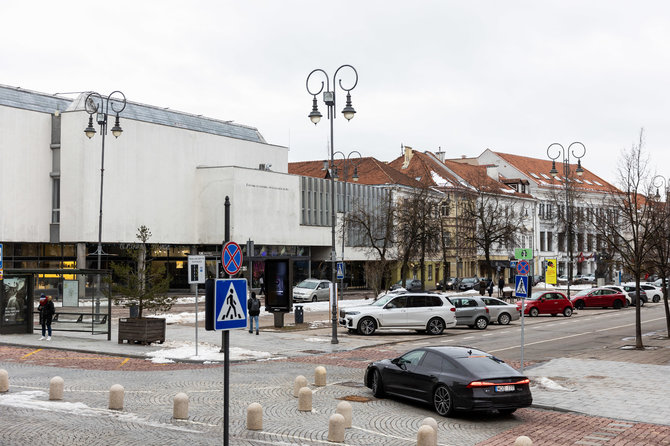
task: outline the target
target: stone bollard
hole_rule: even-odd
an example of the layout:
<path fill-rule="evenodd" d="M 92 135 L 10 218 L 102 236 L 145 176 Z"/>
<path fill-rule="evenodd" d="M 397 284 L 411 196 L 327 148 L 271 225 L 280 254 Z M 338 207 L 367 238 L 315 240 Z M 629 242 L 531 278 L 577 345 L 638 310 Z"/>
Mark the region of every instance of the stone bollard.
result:
<path fill-rule="evenodd" d="M 109 409 L 114 410 L 123 410 L 124 400 L 124 388 L 121 384 L 116 384 L 111 386 L 109 394 Z"/>
<path fill-rule="evenodd" d="M 8 373 L 5 369 L 0 369 L 0 393 L 8 392 L 9 388 L 9 378 Z"/>
<path fill-rule="evenodd" d="M 184 393 L 179 392 L 174 398 L 173 413 L 173 419 L 188 419 L 188 396 Z"/>
<path fill-rule="evenodd" d="M 311 412 L 312 408 L 312 393 L 311 389 L 307 387 L 304 387 L 299 390 L 298 403 L 298 411 L 306 411 Z"/>
<path fill-rule="evenodd" d="M 525 436 L 518 436 L 514 443 L 514 446 L 532 446 L 532 441 L 529 437 Z"/>
<path fill-rule="evenodd" d="M 426 417 L 422 422 L 421 425 L 426 425 L 430 426 L 434 429 L 435 433 L 435 440 L 433 444 L 435 446 L 437 446 L 437 440 L 438 426 L 437 422 L 434 418 L 430 417 Z"/>
<path fill-rule="evenodd" d="M 345 421 L 344 417 L 340 414 L 336 413 L 329 417 L 329 422 L 328 441 L 335 442 L 344 442 L 345 426 Z"/>
<path fill-rule="evenodd" d="M 64 391 L 64 381 L 61 377 L 57 376 L 50 379 L 49 392 L 49 400 L 62 400 Z"/>
<path fill-rule="evenodd" d="M 336 413 L 342 415 L 344 418 L 344 424 L 345 428 L 352 428 L 352 407 L 350 403 L 346 401 L 341 401 L 336 408 Z"/>
<path fill-rule="evenodd" d="M 326 370 L 323 366 L 319 366 L 315 368 L 315 385 L 318 386 L 326 386 Z"/>
<path fill-rule="evenodd" d="M 299 396 L 299 392 L 301 388 L 309 386 L 305 377 L 301 375 L 300 375 L 295 378 L 293 392 L 293 396 L 297 398 Z"/>
<path fill-rule="evenodd" d="M 258 403 L 253 403 L 248 406 L 247 411 L 247 422 L 246 422 L 248 430 L 263 430 L 263 417 L 262 406 Z"/>
<path fill-rule="evenodd" d="M 434 429 L 428 424 L 420 425 L 417 435 L 417 446 L 432 446 L 436 444 L 436 433 Z"/>

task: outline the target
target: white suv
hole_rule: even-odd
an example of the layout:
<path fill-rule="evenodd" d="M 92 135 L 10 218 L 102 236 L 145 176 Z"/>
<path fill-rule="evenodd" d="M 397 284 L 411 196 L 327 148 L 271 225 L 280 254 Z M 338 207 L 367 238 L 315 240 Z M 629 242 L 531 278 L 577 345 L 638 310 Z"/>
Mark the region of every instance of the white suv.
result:
<path fill-rule="evenodd" d="M 339 324 L 348 329 L 350 333 L 357 332 L 364 335 L 370 335 L 379 329 L 413 329 L 419 331 L 425 331 L 430 334 L 437 335 L 441 334 L 445 329 L 456 325 L 455 309 L 446 296 L 428 293 L 388 293 L 369 305 L 353 307 L 347 307 L 340 310 Z"/>

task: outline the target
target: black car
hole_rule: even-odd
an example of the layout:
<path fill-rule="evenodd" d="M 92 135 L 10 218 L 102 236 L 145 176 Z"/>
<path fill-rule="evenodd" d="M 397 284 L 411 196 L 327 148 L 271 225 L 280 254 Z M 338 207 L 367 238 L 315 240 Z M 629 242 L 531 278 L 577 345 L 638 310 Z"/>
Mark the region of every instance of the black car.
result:
<path fill-rule="evenodd" d="M 389 292 L 400 288 L 404 288 L 408 291 L 422 291 L 422 282 L 418 279 L 406 279 L 403 286 L 402 280 L 392 285 L 389 289 Z"/>
<path fill-rule="evenodd" d="M 465 278 L 461 279 L 458 285 L 458 290 L 463 291 L 471 290 L 472 289 L 479 290 L 480 279 L 476 277 L 472 277 L 470 278 Z"/>
<path fill-rule="evenodd" d="M 455 290 L 457 287 L 460 279 L 453 277 L 450 278 L 441 280 L 436 284 L 436 288 L 439 290 Z"/>
<path fill-rule="evenodd" d="M 457 410 L 496 410 L 502 414 L 511 414 L 518 408 L 528 407 L 533 403 L 530 388 L 530 380 L 499 359 L 482 351 L 467 347 L 439 346 L 418 348 L 392 360 L 386 359 L 369 364 L 364 377 L 364 384 L 371 389 L 375 396 L 393 395 L 431 404 L 440 416 L 451 416 Z"/>

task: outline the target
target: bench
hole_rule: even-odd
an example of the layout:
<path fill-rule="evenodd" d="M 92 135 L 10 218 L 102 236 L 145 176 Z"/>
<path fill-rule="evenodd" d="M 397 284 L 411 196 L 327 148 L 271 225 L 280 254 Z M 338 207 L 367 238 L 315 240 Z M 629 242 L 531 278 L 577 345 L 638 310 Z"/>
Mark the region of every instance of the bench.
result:
<path fill-rule="evenodd" d="M 106 324 L 108 315 L 106 314 L 75 313 L 68 313 L 58 312 L 53 316 L 52 322 L 65 323 L 99 324 Z M 61 316 L 66 316 L 66 318 L 62 320 Z M 76 319 L 70 318 L 76 316 Z"/>

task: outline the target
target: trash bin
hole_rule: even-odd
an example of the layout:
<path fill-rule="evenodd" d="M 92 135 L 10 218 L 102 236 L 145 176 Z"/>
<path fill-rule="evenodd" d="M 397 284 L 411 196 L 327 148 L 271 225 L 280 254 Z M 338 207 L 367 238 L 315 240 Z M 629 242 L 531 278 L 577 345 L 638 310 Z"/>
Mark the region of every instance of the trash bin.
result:
<path fill-rule="evenodd" d="M 303 307 L 302 305 L 295 305 L 294 310 L 295 324 L 302 324 L 304 320 L 304 316 Z"/>
<path fill-rule="evenodd" d="M 129 308 L 130 319 L 131 318 L 138 318 L 139 316 L 139 306 L 137 305 L 131 305 Z"/>

